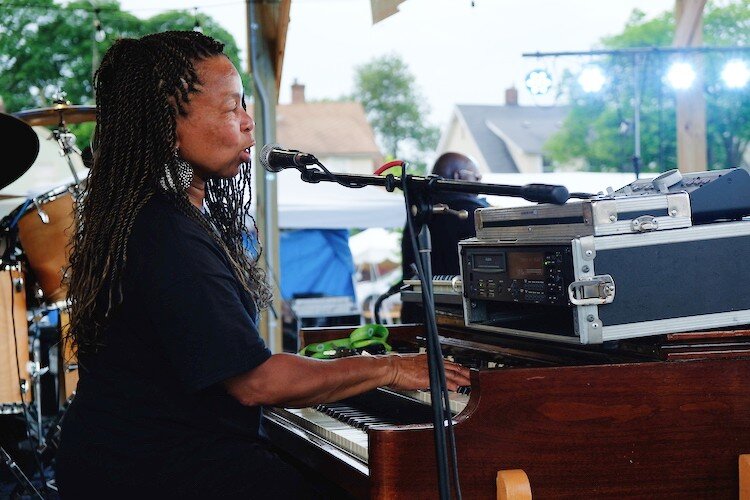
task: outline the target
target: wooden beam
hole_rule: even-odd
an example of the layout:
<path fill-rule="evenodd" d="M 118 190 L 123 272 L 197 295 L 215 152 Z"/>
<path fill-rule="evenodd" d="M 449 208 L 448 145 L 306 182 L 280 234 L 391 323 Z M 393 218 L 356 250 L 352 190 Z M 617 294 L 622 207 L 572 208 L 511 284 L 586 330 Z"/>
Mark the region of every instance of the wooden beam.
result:
<path fill-rule="evenodd" d="M 267 3 L 256 0 L 246 0 L 246 9 L 255 8 L 255 21 L 258 25 L 258 31 L 263 42 L 269 52 L 272 67 L 274 71 L 276 92 L 277 96 L 280 89 L 288 27 L 290 19 L 291 0 L 281 0 L 276 3 Z M 252 59 L 248 52 L 248 69 L 252 72 Z M 248 25 L 248 36 L 252 27 Z"/>
<path fill-rule="evenodd" d="M 256 174 L 253 180 L 253 196 L 256 208 L 256 219 L 260 241 L 263 249 L 263 256 L 258 263 L 266 272 L 273 294 L 271 308 L 261 312 L 259 328 L 262 337 L 274 354 L 282 352 L 281 292 L 277 285 L 280 281 L 277 187 L 275 174 L 267 173 L 258 167 L 260 151 L 263 145 L 275 142 L 276 134 L 276 110 L 280 77 L 276 69 L 281 67 L 277 57 L 277 27 L 274 9 L 278 9 L 278 4 L 270 5 L 247 0 L 246 4 L 248 23 L 248 51 L 253 80 L 253 91 L 254 101 L 253 112 L 256 125 L 255 135 L 256 139 L 255 156 Z"/>
<path fill-rule="evenodd" d="M 707 171 L 706 109 L 705 98 L 703 91 L 703 56 L 697 53 L 690 59 L 696 72 L 696 79 L 690 89 L 677 91 L 676 104 L 677 138 L 677 167 L 684 172 Z M 677 47 L 694 47 L 702 45 L 702 30 L 703 26 L 702 17 L 706 0 L 676 0 L 675 7 L 675 13 L 676 25 L 673 45 Z"/>
<path fill-rule="evenodd" d="M 371 0 L 372 23 L 373 25 L 397 13 L 399 9 L 398 6 L 406 0 Z"/>

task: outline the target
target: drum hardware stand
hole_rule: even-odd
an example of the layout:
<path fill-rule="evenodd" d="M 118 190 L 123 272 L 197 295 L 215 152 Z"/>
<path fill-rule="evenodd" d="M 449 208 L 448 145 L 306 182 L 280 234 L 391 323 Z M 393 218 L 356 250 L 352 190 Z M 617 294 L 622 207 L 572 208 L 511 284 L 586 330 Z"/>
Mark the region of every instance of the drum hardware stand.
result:
<path fill-rule="evenodd" d="M 41 395 L 42 391 L 41 384 L 41 376 L 49 372 L 49 367 L 41 368 L 41 342 L 39 336 L 39 328 L 37 323 L 35 323 L 36 337 L 33 341 L 32 346 L 33 360 L 28 362 L 27 370 L 34 384 L 34 391 L 37 396 L 34 403 L 36 410 L 38 448 L 41 449 L 45 444 L 45 439 L 43 429 L 41 401 Z"/>
<path fill-rule="evenodd" d="M 65 157 L 76 184 L 80 183 L 80 180 L 70 158 L 71 153 L 75 153 L 81 156 L 81 152 L 75 145 L 76 137 L 67 128 L 64 121 L 61 120 L 59 127 L 52 132 L 53 136 L 56 140 L 60 149 L 60 155 Z"/>
<path fill-rule="evenodd" d="M 57 142 L 60 149 L 60 155 L 65 157 L 74 179 L 76 186 L 81 182 L 74 167 L 70 157 L 73 152 L 81 156 L 81 152 L 75 145 L 76 139 L 75 135 L 69 131 L 61 112 L 59 124 L 52 132 L 52 136 Z M 56 94 L 53 103 L 61 105 L 70 105 L 70 102 L 65 99 L 66 93 L 60 89 Z"/>
<path fill-rule="evenodd" d="M 2 455 L 3 462 L 7 465 L 17 481 L 20 487 L 22 488 L 21 493 L 28 492 L 43 500 L 45 498 L 37 489 L 12 458 L 1 445 L 0 448 L 0 452 Z"/>

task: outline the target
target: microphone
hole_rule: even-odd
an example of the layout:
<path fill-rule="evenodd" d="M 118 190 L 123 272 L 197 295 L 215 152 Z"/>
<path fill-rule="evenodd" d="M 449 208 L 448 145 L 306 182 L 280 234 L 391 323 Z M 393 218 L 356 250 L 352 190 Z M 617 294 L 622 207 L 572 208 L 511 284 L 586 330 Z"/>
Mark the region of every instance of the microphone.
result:
<path fill-rule="evenodd" d="M 259 160 L 264 169 L 271 172 L 279 172 L 286 168 L 297 168 L 317 164 L 318 160 L 315 156 L 295 150 L 284 149 L 280 144 L 266 144 L 262 149 L 259 156 Z"/>

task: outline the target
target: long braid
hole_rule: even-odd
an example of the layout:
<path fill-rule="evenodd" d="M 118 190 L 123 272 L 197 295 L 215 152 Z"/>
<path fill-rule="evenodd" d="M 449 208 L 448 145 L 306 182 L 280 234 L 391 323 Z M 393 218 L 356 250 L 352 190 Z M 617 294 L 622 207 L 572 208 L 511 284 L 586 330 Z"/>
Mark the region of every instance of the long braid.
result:
<path fill-rule="evenodd" d="M 206 184 L 206 202 L 208 218 L 192 205 L 184 191 L 165 190 L 169 180 L 178 178 L 177 168 L 172 160 L 176 136 L 176 115 L 185 113 L 184 106 L 200 82 L 193 63 L 222 53 L 223 44 L 198 32 L 161 32 L 138 39 L 119 39 L 105 55 L 95 78 L 97 109 L 93 164 L 76 202 L 76 227 L 71 250 L 68 297 L 71 304 L 70 331 L 74 347 L 80 352 L 95 352 L 102 344 L 101 333 L 112 314 L 122 302 L 122 279 L 127 260 L 127 244 L 136 219 L 143 207 L 156 192 L 165 192 L 178 210 L 201 225 L 227 253 L 236 277 L 261 308 L 267 306 L 271 297 L 264 273 L 249 257 L 243 243 L 246 222 L 250 215 L 249 166 L 244 164 L 234 179 L 209 179 Z"/>

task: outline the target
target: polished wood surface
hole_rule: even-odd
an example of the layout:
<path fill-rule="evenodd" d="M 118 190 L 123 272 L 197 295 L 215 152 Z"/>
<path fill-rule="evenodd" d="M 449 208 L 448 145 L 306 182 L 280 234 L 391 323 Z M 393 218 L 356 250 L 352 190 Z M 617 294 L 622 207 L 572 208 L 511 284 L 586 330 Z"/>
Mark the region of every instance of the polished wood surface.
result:
<path fill-rule="evenodd" d="M 443 346 L 463 343 L 477 350 L 494 349 L 508 359 L 539 351 L 539 357 L 528 366 L 508 364 L 505 368 L 472 370 L 472 392 L 466 410 L 456 417 L 455 434 L 463 498 L 495 498 L 497 471 L 519 469 L 527 474 L 534 498 L 737 498 L 739 491 L 738 457 L 750 449 L 750 357 L 730 357 L 731 349 L 715 359 L 692 359 L 688 361 L 665 361 L 655 357 L 627 357 L 632 349 L 623 354 L 621 362 L 610 362 L 619 355 L 594 348 L 558 347 L 509 339 L 483 343 L 457 334 L 444 337 Z M 357 497 L 384 498 L 436 498 L 437 492 L 432 426 L 425 424 L 374 429 L 369 432 L 369 475 L 365 485 L 350 491 Z M 410 336 L 418 340 L 422 333 L 420 326 L 392 327 L 389 341 L 396 345 Z M 305 332 L 303 338 L 307 342 L 340 337 L 345 329 Z M 336 473 L 328 472 L 325 458 L 313 464 L 317 472 L 336 482 Z M 566 366 L 556 365 L 555 357 L 565 360 L 567 350 L 574 361 Z"/>

